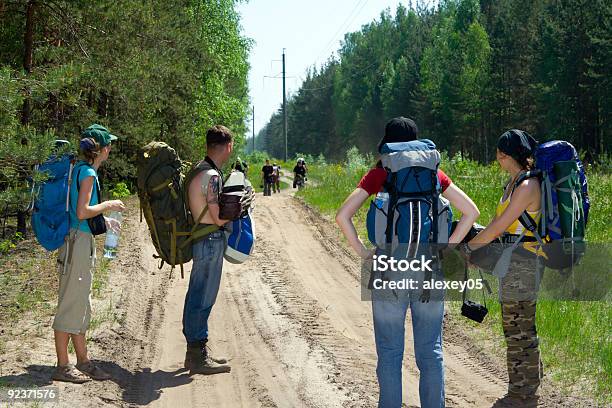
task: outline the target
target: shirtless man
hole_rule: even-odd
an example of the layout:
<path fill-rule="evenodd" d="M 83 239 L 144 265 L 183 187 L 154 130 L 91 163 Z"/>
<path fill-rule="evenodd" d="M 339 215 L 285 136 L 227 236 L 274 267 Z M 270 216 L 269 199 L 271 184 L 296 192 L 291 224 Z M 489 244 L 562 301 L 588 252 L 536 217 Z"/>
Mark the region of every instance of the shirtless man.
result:
<path fill-rule="evenodd" d="M 218 229 L 193 243 L 193 264 L 183 312 L 183 330 L 187 343 L 187 350 L 184 367 L 190 370 L 190 374 L 215 374 L 231 371 L 226 359 L 212 357 L 208 345 L 208 319 L 216 299 L 220 284 L 225 246 L 225 236 L 222 230 Z M 195 223 L 203 210 L 205 212 L 199 223 L 201 228 L 215 225 L 221 227 L 230 221 L 219 218 L 219 195 L 222 189 L 223 177 L 220 169 L 228 160 L 233 150 L 233 136 L 228 128 L 218 125 L 208 130 L 206 135 L 207 155 L 197 167 L 199 171 L 188 185 L 189 205 Z"/>

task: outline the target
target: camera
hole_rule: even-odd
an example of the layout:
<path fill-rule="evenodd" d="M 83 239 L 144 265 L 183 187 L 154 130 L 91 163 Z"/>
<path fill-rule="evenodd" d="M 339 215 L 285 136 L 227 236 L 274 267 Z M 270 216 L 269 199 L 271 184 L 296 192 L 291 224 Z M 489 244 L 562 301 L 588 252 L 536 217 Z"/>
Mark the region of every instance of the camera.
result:
<path fill-rule="evenodd" d="M 483 321 L 489 310 L 485 306 L 470 300 L 464 300 L 461 309 L 461 314 L 466 317 L 479 323 Z"/>

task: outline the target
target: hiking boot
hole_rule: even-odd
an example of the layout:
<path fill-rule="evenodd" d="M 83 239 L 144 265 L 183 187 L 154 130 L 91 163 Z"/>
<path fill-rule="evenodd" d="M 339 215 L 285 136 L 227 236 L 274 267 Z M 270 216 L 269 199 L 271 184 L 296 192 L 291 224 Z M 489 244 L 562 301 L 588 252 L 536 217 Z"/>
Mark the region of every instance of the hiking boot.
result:
<path fill-rule="evenodd" d="M 496 401 L 492 408 L 537 408 L 539 399 L 537 395 L 535 396 L 525 396 L 509 393 L 502 398 Z"/>
<path fill-rule="evenodd" d="M 223 358 L 214 358 L 210 355 L 208 347 L 206 345 L 206 341 L 195 343 L 189 343 L 187 349 L 185 361 L 185 368 L 190 370 L 190 375 L 195 374 L 202 374 L 207 375 L 221 373 L 230 372 L 231 368 L 227 363 L 227 359 Z"/>
<path fill-rule="evenodd" d="M 95 380 L 102 381 L 106 380 L 111 379 L 111 375 L 106 372 L 98 366 L 91 361 L 87 361 L 87 362 L 75 365 L 77 369 L 91 378 Z"/>
<path fill-rule="evenodd" d="M 202 340 L 204 341 L 193 343 L 188 343 L 184 364 L 185 369 L 190 369 L 191 356 L 197 352 L 201 353 L 205 353 L 211 360 L 218 364 L 228 364 L 229 359 L 225 357 L 216 357 L 211 355 L 211 348 L 207 344 L 207 340 Z M 190 348 L 194 349 L 190 352 Z"/>
<path fill-rule="evenodd" d="M 227 364 L 229 360 L 227 358 L 221 357 L 217 357 L 211 356 L 209 351 L 209 358 L 213 361 L 218 364 Z M 188 350 L 186 353 L 184 364 L 184 368 L 189 369 L 190 369 L 190 355 Z"/>
<path fill-rule="evenodd" d="M 52 376 L 52 380 L 56 381 L 69 382 L 79 384 L 81 384 L 92 380 L 91 379 L 79 371 L 71 364 L 68 364 L 64 366 L 58 366 Z"/>

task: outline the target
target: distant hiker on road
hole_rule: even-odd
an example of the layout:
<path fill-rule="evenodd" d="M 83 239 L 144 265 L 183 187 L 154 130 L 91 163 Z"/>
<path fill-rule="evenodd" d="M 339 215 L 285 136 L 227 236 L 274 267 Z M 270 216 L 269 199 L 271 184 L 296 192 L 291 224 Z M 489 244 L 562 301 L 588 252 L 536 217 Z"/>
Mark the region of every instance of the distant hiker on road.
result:
<path fill-rule="evenodd" d="M 418 294 L 410 292 L 409 296 L 398 297 L 393 300 L 383 300 L 372 298 L 372 307 L 375 339 L 378 361 L 376 371 L 380 390 L 379 399 L 379 407 L 388 408 L 399 408 L 402 404 L 402 365 L 404 349 L 405 323 L 407 308 L 411 309 L 415 356 L 420 373 L 419 391 L 422 408 L 439 408 L 445 405 L 443 356 L 442 349 L 442 325 L 444 310 L 444 301 L 422 302 Z M 366 248 L 358 236 L 352 218 L 371 195 L 386 191 L 389 174 L 397 175 L 399 171 L 390 174 L 380 161 L 361 180 L 355 190 L 351 193 L 337 212 L 336 221 L 353 249 L 365 261 L 371 260 L 374 254 L 384 253 L 379 247 L 374 250 Z M 441 193 L 454 206 L 461 211 L 462 217 L 456 229 L 448 239 L 449 243 L 459 243 L 468 231 L 479 215 L 477 207 L 467 195 L 453 183 L 445 173 L 437 169 L 437 179 L 441 187 Z M 380 152 L 391 147 L 401 149 L 409 142 L 416 141 L 418 129 L 413 120 L 402 117 L 392 119 L 386 124 L 384 136 L 377 147 Z M 401 168 L 408 177 L 413 174 L 410 162 L 422 156 L 412 151 L 406 151 L 394 164 Z M 420 209 L 417 224 L 410 224 L 424 233 L 425 229 L 422 223 Z M 410 237 L 408 231 L 396 231 Z"/>
<path fill-rule="evenodd" d="M 91 361 L 88 357 L 86 343 L 86 331 L 89 327 L 91 319 L 91 302 L 90 298 L 96 255 L 96 248 L 93 234 L 103 233 L 108 229 L 118 229 L 119 225 L 116 221 L 102 217 L 105 211 L 122 211 L 126 208 L 120 200 L 100 201 L 100 191 L 97 170 L 108 159 L 111 149 L 111 141 L 118 139 L 102 126 L 94 124 L 82 132 L 79 148 L 81 161 L 76 164 L 72 172 L 72 180 L 69 192 L 69 210 L 70 232 L 58 253 L 59 272 L 60 276 L 58 305 L 53 325 L 57 358 L 57 368 L 52 376 L 53 380 L 80 383 L 91 380 L 106 380 L 112 377 Z M 68 347 L 70 338 L 74 347 L 77 359 L 76 367 L 69 364 Z"/>
<path fill-rule="evenodd" d="M 262 168 L 262 178 L 264 185 L 264 196 L 268 196 L 271 195 L 271 191 L 273 183 L 273 174 L 274 170 L 271 164 L 269 159 L 267 159 L 264 166 Z"/>
<path fill-rule="evenodd" d="M 521 407 L 534 406 L 537 402 L 537 393 L 542 375 L 539 347 L 536 325 L 536 302 L 537 286 L 544 267 L 540 257 L 535 254 L 540 250 L 533 232 L 525 229 L 519 217 L 526 212 L 538 226 L 542 217 L 541 204 L 541 190 L 538 178 L 525 178 L 520 180 L 534 165 L 533 154 L 538 143 L 526 132 L 514 129 L 504 133 L 498 140 L 496 158 L 502 169 L 511 176 L 497 206 L 496 215 L 488 226 L 464 246 L 463 250 L 469 255 L 475 249 L 501 236 L 503 243 L 514 243 L 519 239 L 521 243 L 511 255 L 500 283 L 500 294 L 502 313 L 502 324 L 507 346 L 507 363 L 509 380 L 508 393 L 504 401 Z"/>
<path fill-rule="evenodd" d="M 293 170 L 294 176 L 293 184 L 293 188 L 296 188 L 296 186 L 301 187 L 304 183 L 306 179 L 307 168 L 305 162 L 304 158 L 299 158 L 297 161 L 296 165 Z"/>
<path fill-rule="evenodd" d="M 232 167 L 233 169 L 241 172 L 246 175 L 247 175 L 248 169 L 248 164 L 239 157 L 237 157 L 237 159 L 233 165 Z"/>
<path fill-rule="evenodd" d="M 278 163 L 273 163 L 273 189 L 275 193 L 280 193 L 280 166 L 276 164 Z"/>
<path fill-rule="evenodd" d="M 191 374 L 213 374 L 227 372 L 231 369 L 226 359 L 211 356 L 209 346 L 208 320 L 219 290 L 226 242 L 224 232 L 218 230 L 207 235 L 193 244 L 193 264 L 183 312 L 183 333 L 187 342 L 187 349 L 184 367 L 189 369 Z M 207 153 L 203 161 L 197 166 L 204 166 L 205 170 L 199 172 L 188 185 L 189 207 L 194 219 L 204 213 L 199 224 L 223 226 L 230 221 L 219 218 L 219 196 L 223 186 L 223 176 L 221 168 L 229 159 L 233 149 L 233 136 L 228 128 L 218 125 L 208 130 L 206 134 Z"/>

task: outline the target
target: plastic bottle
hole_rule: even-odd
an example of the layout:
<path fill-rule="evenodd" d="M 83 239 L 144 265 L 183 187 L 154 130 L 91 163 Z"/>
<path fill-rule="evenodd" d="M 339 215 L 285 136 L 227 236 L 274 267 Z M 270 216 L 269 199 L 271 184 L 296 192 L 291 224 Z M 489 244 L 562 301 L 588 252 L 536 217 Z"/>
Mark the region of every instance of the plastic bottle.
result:
<path fill-rule="evenodd" d="M 106 233 L 106 237 L 104 247 L 104 257 L 111 259 L 116 258 L 119 236 L 119 229 L 115 232 L 109 228 Z M 122 216 L 120 212 L 114 211 L 109 214 L 109 218 L 116 219 L 120 224 L 122 220 Z"/>
<path fill-rule="evenodd" d="M 375 204 L 377 208 L 382 209 L 383 209 L 385 205 L 389 198 L 389 194 L 386 192 L 378 192 L 375 199 Z"/>

